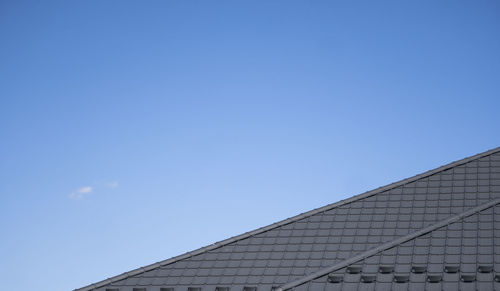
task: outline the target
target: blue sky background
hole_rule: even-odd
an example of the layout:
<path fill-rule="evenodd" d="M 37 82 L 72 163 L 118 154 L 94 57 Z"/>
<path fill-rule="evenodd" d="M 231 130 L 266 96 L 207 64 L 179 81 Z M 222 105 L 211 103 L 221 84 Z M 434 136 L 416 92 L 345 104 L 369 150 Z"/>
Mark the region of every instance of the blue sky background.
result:
<path fill-rule="evenodd" d="M 52 1 L 0 1 L 0 278 L 2 289 L 62 291 L 77 288 L 289 217 L 495 147 L 500 146 L 500 2 L 494 1 Z"/>

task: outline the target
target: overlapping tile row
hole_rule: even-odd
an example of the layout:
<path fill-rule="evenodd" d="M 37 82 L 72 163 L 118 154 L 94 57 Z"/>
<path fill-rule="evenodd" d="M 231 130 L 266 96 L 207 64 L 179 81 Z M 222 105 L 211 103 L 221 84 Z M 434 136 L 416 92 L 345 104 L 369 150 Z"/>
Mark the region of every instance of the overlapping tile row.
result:
<path fill-rule="evenodd" d="M 132 291 L 133 287 L 148 286 L 148 290 L 155 290 L 161 287 L 173 287 L 179 291 L 185 291 L 190 287 L 202 286 L 204 290 L 213 290 L 218 286 L 232 286 L 231 290 L 241 290 L 246 286 L 255 286 L 262 290 L 271 290 L 272 287 L 281 285 L 336 263 L 380 244 L 394 239 L 496 198 L 500 198 L 500 153 L 497 152 L 397 187 L 333 208 L 220 247 L 110 284 L 96 289 L 102 291 L 113 286 L 121 291 Z"/>
<path fill-rule="evenodd" d="M 293 291 L 312 290 L 420 290 L 500 290 L 500 205 L 496 205 L 457 222 L 448 225 L 384 251 L 343 268 L 334 271 L 329 274 L 292 289 Z"/>

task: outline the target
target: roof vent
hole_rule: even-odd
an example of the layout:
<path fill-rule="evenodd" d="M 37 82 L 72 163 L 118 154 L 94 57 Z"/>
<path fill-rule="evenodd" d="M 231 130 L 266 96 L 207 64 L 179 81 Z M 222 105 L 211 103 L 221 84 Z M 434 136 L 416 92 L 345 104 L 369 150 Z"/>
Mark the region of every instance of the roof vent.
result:
<path fill-rule="evenodd" d="M 257 291 L 257 287 L 245 287 L 244 286 L 243 291 Z"/>
<path fill-rule="evenodd" d="M 352 274 L 356 274 L 361 273 L 361 266 L 350 266 L 348 267 L 347 268 L 347 273 Z"/>
<path fill-rule="evenodd" d="M 441 275 L 428 275 L 427 277 L 427 281 L 431 283 L 439 283 L 441 281 L 442 277 Z"/>
<path fill-rule="evenodd" d="M 496 282 L 500 282 L 500 275 L 496 275 L 494 279 Z"/>
<path fill-rule="evenodd" d="M 461 279 L 462 282 L 471 282 L 475 281 L 476 276 L 471 274 L 462 274 L 460 279 Z"/>
<path fill-rule="evenodd" d="M 231 289 L 228 287 L 217 287 L 216 286 L 215 291 L 228 291 Z"/>
<path fill-rule="evenodd" d="M 361 276 L 361 282 L 366 283 L 372 283 L 376 281 L 376 276 L 374 275 L 365 275 Z"/>
<path fill-rule="evenodd" d="M 405 283 L 409 281 L 409 275 L 395 275 L 394 278 L 394 282 L 399 283 Z"/>
<path fill-rule="evenodd" d="M 459 266 L 457 266 L 447 265 L 449 266 L 445 266 L 444 271 L 447 273 L 457 273 L 459 270 Z"/>
<path fill-rule="evenodd" d="M 491 273 L 493 270 L 493 266 L 489 265 L 480 265 L 478 268 L 478 272 L 481 273 Z"/>
<path fill-rule="evenodd" d="M 147 289 L 145 288 L 133 288 L 133 291 L 147 291 Z"/>
<path fill-rule="evenodd" d="M 383 274 L 388 274 L 393 272 L 394 268 L 393 266 L 380 266 L 379 268 L 379 272 Z"/>
<path fill-rule="evenodd" d="M 188 287 L 188 291 L 201 291 L 202 289 L 203 288 L 197 287 Z"/>
<path fill-rule="evenodd" d="M 427 269 L 426 266 L 413 266 L 411 272 L 412 270 L 412 273 L 418 274 L 425 273 Z"/>
<path fill-rule="evenodd" d="M 165 288 L 160 288 L 160 291 L 174 291 L 174 288 L 172 287 L 163 287 Z"/>
<path fill-rule="evenodd" d="M 343 280 L 343 275 L 337 274 L 331 274 L 329 275 L 328 276 L 327 282 L 328 281 L 330 283 L 341 283 Z"/>

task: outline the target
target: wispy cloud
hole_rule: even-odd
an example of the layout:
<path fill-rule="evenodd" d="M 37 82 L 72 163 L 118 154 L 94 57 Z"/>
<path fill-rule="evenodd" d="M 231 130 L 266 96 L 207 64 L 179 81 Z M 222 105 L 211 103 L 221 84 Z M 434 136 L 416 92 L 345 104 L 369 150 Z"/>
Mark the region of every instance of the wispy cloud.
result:
<path fill-rule="evenodd" d="M 77 190 L 77 192 L 84 194 L 89 193 L 93 191 L 93 188 L 90 186 L 86 186 L 84 187 L 83 187 Z"/>
<path fill-rule="evenodd" d="M 106 189 L 104 188 L 112 189 L 116 189 L 119 185 L 118 181 L 114 180 L 114 181 L 96 183 L 92 185 L 81 187 L 76 190 L 72 192 L 68 195 L 69 198 L 77 200 L 81 200 L 83 199 L 90 194 L 96 192 L 103 192 L 101 191 Z"/>
<path fill-rule="evenodd" d="M 113 189 L 118 187 L 118 181 L 114 181 L 110 182 L 106 183 L 106 184 L 109 188 Z"/>
<path fill-rule="evenodd" d="M 84 186 L 86 187 L 82 187 L 73 192 L 69 194 L 69 198 L 76 199 L 78 199 L 79 200 L 84 198 L 86 194 L 87 195 L 89 194 L 93 191 L 93 187 L 89 186 Z"/>

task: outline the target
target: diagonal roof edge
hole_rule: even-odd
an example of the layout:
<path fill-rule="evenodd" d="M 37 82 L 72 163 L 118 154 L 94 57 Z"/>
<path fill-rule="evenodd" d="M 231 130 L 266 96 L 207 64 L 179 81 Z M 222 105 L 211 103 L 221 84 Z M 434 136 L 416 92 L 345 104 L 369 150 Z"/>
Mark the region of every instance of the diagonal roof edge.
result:
<path fill-rule="evenodd" d="M 492 207 L 500 203 L 500 198 L 497 198 L 453 216 L 447 218 L 434 224 L 404 236 L 380 245 L 338 263 L 315 272 L 279 287 L 276 291 L 281 291 L 288 290 L 340 269 L 367 258 L 386 250 L 431 232 L 439 228 L 443 227 L 484 210 Z"/>
<path fill-rule="evenodd" d="M 152 270 L 156 268 L 170 264 L 226 245 L 267 231 L 331 209 L 365 198 L 402 185 L 410 183 L 419 179 L 427 177 L 440 172 L 466 163 L 495 153 L 500 152 L 500 146 L 493 149 L 456 161 L 450 163 L 442 166 L 388 185 L 377 188 L 334 203 L 329 204 L 272 224 L 252 231 L 241 234 L 183 254 L 142 267 L 109 278 L 74 290 L 75 291 L 89 291 L 127 278 L 133 276 Z"/>

